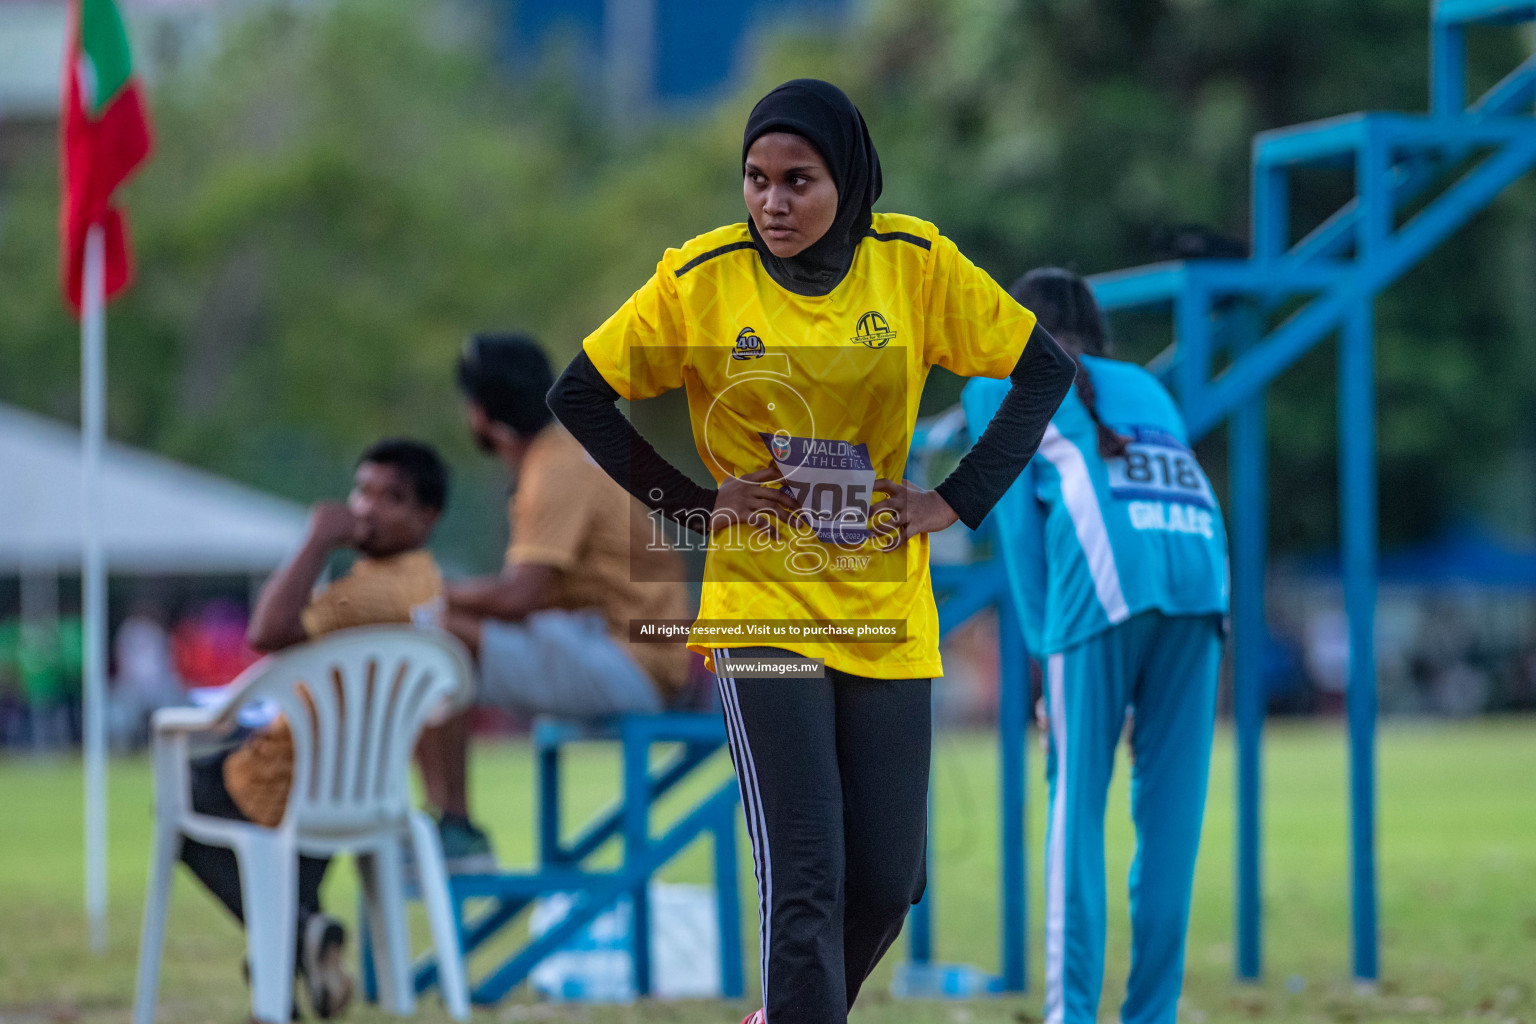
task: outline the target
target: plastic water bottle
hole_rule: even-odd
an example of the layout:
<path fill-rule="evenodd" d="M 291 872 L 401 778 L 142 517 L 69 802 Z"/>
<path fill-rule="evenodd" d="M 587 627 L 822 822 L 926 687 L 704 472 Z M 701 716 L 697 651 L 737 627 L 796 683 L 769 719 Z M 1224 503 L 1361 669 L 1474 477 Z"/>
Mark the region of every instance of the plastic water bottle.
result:
<path fill-rule="evenodd" d="M 892 983 L 892 995 L 899 998 L 944 999 L 969 999 L 1001 992 L 1001 978 L 970 964 L 904 962 L 897 967 Z"/>

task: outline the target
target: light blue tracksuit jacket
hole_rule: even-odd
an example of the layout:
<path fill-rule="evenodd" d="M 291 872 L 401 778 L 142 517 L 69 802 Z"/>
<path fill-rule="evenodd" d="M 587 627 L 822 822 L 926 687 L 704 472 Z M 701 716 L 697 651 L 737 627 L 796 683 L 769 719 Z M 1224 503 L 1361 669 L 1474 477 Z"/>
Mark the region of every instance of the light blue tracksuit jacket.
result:
<path fill-rule="evenodd" d="M 1050 734 L 1050 797 L 1046 857 L 1046 1024 L 1091 1024 L 1096 1020 L 1103 974 L 1105 930 L 1104 812 L 1116 745 L 1132 711 L 1132 810 L 1138 846 L 1129 881 L 1133 931 L 1130 976 L 1120 1018 L 1124 1024 L 1173 1024 L 1182 981 L 1185 933 L 1206 788 L 1225 612 L 1229 601 L 1226 535 L 1221 513 L 1206 477 L 1188 447 L 1185 425 L 1171 398 L 1153 376 L 1134 364 L 1085 356 L 1101 419 L 1131 441 L 1127 456 L 1106 460 L 1099 454 L 1095 427 L 1075 387 L 1052 420 L 1038 454 L 991 516 L 1029 651 L 1043 663 Z M 977 378 L 966 386 L 963 402 L 974 435 L 994 416 L 1009 383 Z"/>

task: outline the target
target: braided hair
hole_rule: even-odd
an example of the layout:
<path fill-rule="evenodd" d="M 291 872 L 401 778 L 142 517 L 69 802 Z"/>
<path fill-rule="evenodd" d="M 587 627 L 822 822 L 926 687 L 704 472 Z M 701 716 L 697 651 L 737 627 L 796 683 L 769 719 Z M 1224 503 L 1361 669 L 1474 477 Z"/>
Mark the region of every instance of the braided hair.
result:
<path fill-rule="evenodd" d="M 1107 459 L 1125 456 L 1129 441 L 1103 422 L 1096 407 L 1096 395 L 1091 376 L 1079 357 L 1083 354 L 1105 356 L 1107 351 L 1106 331 L 1102 315 L 1087 284 L 1080 275 L 1061 268 L 1039 268 L 1026 273 L 1011 286 L 1009 293 L 1022 305 L 1033 312 L 1041 325 L 1071 354 L 1077 367 L 1075 384 L 1078 395 L 1096 428 L 1099 455 Z"/>

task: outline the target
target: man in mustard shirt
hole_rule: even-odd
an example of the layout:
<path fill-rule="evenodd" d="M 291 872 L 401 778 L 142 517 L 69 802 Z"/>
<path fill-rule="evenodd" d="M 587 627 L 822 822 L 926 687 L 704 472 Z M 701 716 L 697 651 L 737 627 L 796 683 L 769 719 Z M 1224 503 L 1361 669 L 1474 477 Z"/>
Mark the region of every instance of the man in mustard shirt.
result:
<path fill-rule="evenodd" d="M 339 629 L 369 625 L 410 623 L 441 602 L 442 578 L 426 544 L 446 502 L 447 474 L 441 460 L 429 446 L 406 440 L 385 440 L 368 449 L 359 460 L 347 503 L 320 503 L 313 508 L 308 535 L 299 550 L 263 587 L 249 626 L 247 641 L 257 652 L 272 653 Z M 192 762 L 192 805 L 197 812 L 277 827 L 286 811 L 294 758 L 292 734 L 281 717 L 228 748 Z M 337 1015 L 348 1005 L 354 986 L 343 965 L 345 931 L 340 922 L 320 910 L 319 889 L 328 860 L 301 856 L 299 874 L 298 972 L 313 1012 L 322 1019 Z M 238 920 L 244 920 L 237 862 L 231 850 L 185 839 L 181 859 Z M 359 554 L 350 572 L 317 593 L 314 589 L 332 553 L 348 547 Z"/>
<path fill-rule="evenodd" d="M 544 398 L 554 379 L 548 359 L 535 341 L 519 335 L 485 334 L 473 336 L 457 366 L 470 427 L 479 447 L 503 465 L 514 488 L 508 510 L 511 542 L 499 574 L 447 586 L 444 625 L 475 653 L 480 671 L 478 702 L 516 713 L 582 718 L 660 711 L 680 693 L 687 680 L 688 656 L 681 644 L 638 644 L 628 641 L 631 618 L 690 618 L 679 557 L 674 550 L 631 541 L 650 539 L 652 526 L 643 508 L 603 472 L 554 418 Z M 449 869 L 460 874 L 496 869 L 488 837 L 470 821 L 467 794 L 467 724 L 463 715 L 425 732 L 417 750 L 429 801 L 441 812 L 440 832 Z"/>

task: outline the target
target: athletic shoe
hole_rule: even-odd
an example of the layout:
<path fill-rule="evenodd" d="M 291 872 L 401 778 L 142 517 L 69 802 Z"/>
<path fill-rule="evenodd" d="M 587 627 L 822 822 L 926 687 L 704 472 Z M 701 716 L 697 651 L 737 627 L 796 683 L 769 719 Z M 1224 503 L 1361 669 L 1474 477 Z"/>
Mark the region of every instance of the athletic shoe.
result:
<path fill-rule="evenodd" d="M 318 1018 L 327 1019 L 339 1015 L 345 1010 L 353 994 L 354 982 L 343 966 L 346 932 L 341 923 L 328 915 L 314 912 L 305 920 L 300 941 L 299 974 L 312 1011 Z"/>
<path fill-rule="evenodd" d="M 486 833 L 465 819 L 453 819 L 445 818 L 437 823 L 447 872 L 454 875 L 491 874 L 499 872 L 499 865 L 493 847 Z"/>
<path fill-rule="evenodd" d="M 766 1018 L 765 1009 L 759 1008 L 751 1013 L 743 1020 L 742 1024 L 766 1024 Z"/>

